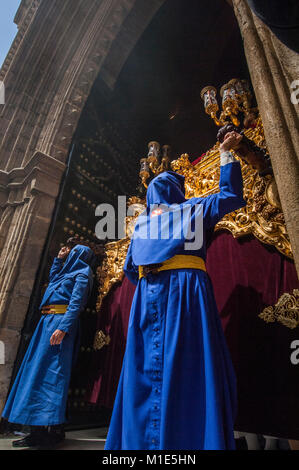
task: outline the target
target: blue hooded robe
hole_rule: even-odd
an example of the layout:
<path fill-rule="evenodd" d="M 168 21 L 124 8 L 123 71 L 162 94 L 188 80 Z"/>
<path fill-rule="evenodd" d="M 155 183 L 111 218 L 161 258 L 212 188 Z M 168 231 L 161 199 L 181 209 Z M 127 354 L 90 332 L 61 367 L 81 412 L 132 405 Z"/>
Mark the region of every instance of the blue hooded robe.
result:
<path fill-rule="evenodd" d="M 137 220 L 134 234 L 131 240 L 124 268 L 125 274 L 137 285 L 132 304 L 129 321 L 126 350 L 105 448 L 107 450 L 222 450 L 235 448 L 233 427 L 236 410 L 236 380 L 218 312 L 210 279 L 204 270 L 182 268 L 163 271 L 138 279 L 138 265 L 158 263 L 179 254 L 198 256 L 205 260 L 208 234 L 225 214 L 244 206 L 242 176 L 239 162 L 234 161 L 221 166 L 220 192 L 204 198 L 185 199 L 184 177 L 172 172 L 164 172 L 152 180 L 147 190 L 147 209 Z M 175 227 L 170 223 L 170 235 L 167 240 L 160 235 L 165 211 L 155 217 L 161 221 L 156 239 L 143 238 L 138 235 L 150 220 L 152 213 L 151 204 L 170 206 L 175 203 L 182 209 L 188 204 L 191 223 L 200 213 L 203 223 L 203 235 L 202 246 L 196 250 L 186 249 L 184 236 L 173 238 Z M 197 212 L 197 205 L 201 206 L 201 211 Z"/>
<path fill-rule="evenodd" d="M 74 354 L 78 337 L 79 315 L 86 305 L 93 283 L 93 273 L 90 265 L 93 260 L 94 255 L 91 249 L 82 245 L 76 245 L 69 254 L 65 262 L 61 259 L 55 257 L 49 276 L 49 284 L 41 302 L 40 308 L 46 305 L 68 305 L 67 312 L 63 314 L 52 314 L 42 315 L 33 335 L 15 380 L 7 400 L 2 416 L 12 423 L 27 425 L 46 426 L 64 424 L 67 398 Z M 66 334 L 60 345 L 50 345 L 50 338 L 56 329 L 63 330 Z"/>

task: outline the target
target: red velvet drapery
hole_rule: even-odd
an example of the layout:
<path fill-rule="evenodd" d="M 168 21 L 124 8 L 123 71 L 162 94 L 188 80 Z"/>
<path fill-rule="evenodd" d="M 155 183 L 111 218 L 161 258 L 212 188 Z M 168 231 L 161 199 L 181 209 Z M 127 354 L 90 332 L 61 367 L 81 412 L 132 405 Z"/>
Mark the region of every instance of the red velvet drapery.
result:
<path fill-rule="evenodd" d="M 110 336 L 110 342 L 109 346 L 104 346 L 101 350 L 93 352 L 93 356 L 89 373 L 89 388 L 87 398 L 89 402 L 101 406 L 112 409 L 122 365 L 122 361 L 125 349 L 128 323 L 131 305 L 135 290 L 135 285 L 130 282 L 125 276 L 122 283 L 115 286 L 109 294 L 104 300 L 98 318 L 96 330 L 102 330 L 104 334 Z"/>
<path fill-rule="evenodd" d="M 299 438 L 299 403 L 298 399 L 299 385 L 299 367 L 291 363 L 290 356 L 292 352 L 291 344 L 294 339 L 299 339 L 299 328 L 291 330 L 280 323 L 266 323 L 257 316 L 267 305 L 274 305 L 284 292 L 292 293 L 293 289 L 298 287 L 298 280 L 294 264 L 278 252 L 275 248 L 264 245 L 252 236 L 236 240 L 227 232 L 220 232 L 215 235 L 207 256 L 207 269 L 213 283 L 216 300 L 228 344 L 237 375 L 239 404 L 236 430 L 286 437 Z"/>

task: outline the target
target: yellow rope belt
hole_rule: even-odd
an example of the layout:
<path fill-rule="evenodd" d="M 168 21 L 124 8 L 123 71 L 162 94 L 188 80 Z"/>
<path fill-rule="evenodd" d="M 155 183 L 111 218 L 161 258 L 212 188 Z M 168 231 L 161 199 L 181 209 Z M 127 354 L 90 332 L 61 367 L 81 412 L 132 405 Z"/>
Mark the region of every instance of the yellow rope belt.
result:
<path fill-rule="evenodd" d="M 51 305 L 47 306 L 43 306 L 41 310 L 42 314 L 62 314 L 66 313 L 68 306 L 69 305 Z"/>
<path fill-rule="evenodd" d="M 206 271 L 205 262 L 202 258 L 196 256 L 188 255 L 175 255 L 175 256 L 161 263 L 144 266 L 138 266 L 139 272 L 139 279 L 146 276 L 149 273 L 155 273 L 166 270 L 179 269 L 186 268 L 197 269 L 201 270 Z"/>

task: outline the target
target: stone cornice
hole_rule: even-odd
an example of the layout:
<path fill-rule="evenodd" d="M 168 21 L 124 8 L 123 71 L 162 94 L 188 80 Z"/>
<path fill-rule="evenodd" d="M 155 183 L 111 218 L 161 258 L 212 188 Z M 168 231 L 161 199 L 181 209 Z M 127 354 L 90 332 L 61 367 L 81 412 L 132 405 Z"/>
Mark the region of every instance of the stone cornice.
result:
<path fill-rule="evenodd" d="M 16 14 L 14 21 L 18 26 L 18 32 L 13 41 L 9 51 L 0 70 L 0 80 L 4 81 L 6 73 L 9 69 L 12 62 L 17 53 L 17 52 L 27 30 L 29 25 L 32 21 L 40 4 L 42 0 L 31 0 L 30 6 L 25 6 L 25 0 L 23 0 Z"/>
<path fill-rule="evenodd" d="M 33 0 L 21 0 L 21 2 L 15 15 L 14 19 L 14 23 L 19 27 L 26 16 L 28 12 L 32 6 L 33 2 Z"/>
<path fill-rule="evenodd" d="M 48 155 L 46 155 L 40 152 L 36 152 L 28 163 L 24 168 L 16 168 L 9 172 L 0 171 L 0 192 L 2 192 L 2 205 L 0 201 L 2 208 L 8 205 L 18 205 L 29 199 L 33 194 L 40 193 L 47 195 L 53 198 L 57 196 L 58 190 L 62 175 L 65 169 L 65 164 Z M 3 193 L 6 193 L 6 198 L 3 198 Z"/>

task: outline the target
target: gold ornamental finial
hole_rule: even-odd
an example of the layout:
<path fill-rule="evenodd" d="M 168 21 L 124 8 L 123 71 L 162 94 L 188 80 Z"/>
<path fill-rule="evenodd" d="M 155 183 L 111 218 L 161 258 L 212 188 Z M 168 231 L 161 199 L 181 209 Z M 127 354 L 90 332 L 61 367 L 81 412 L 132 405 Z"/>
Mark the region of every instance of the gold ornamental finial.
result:
<path fill-rule="evenodd" d="M 140 170 L 139 177 L 140 175 L 142 185 L 146 188 L 148 187 L 147 180 L 152 176 L 156 176 L 161 173 L 168 170 L 170 165 L 170 158 L 171 146 L 167 145 L 162 146 L 162 156 L 161 153 L 161 148 L 159 142 L 151 141 L 148 145 L 148 153 L 147 157 L 140 160 Z"/>
<path fill-rule="evenodd" d="M 227 83 L 222 86 L 220 90 L 220 95 L 222 99 L 222 110 L 218 118 L 217 115 L 219 108 L 216 96 L 217 92 L 216 88 L 212 86 L 206 86 L 201 91 L 201 97 L 203 100 L 206 113 L 209 114 L 214 121 L 216 125 L 220 127 L 230 123 L 233 123 L 237 128 L 240 124 L 238 114 L 243 113 L 245 117 L 256 110 L 256 108 L 251 108 L 252 93 L 251 93 L 249 84 L 247 80 L 237 78 L 233 78 Z"/>

